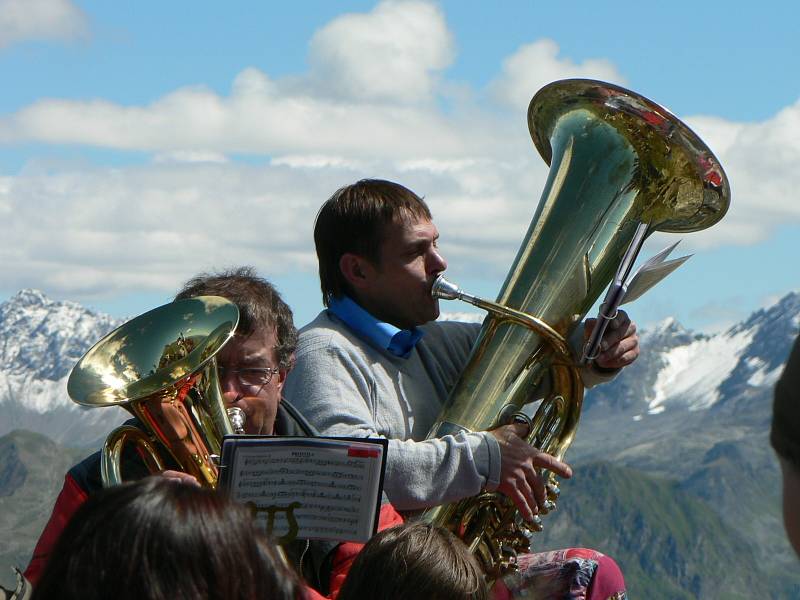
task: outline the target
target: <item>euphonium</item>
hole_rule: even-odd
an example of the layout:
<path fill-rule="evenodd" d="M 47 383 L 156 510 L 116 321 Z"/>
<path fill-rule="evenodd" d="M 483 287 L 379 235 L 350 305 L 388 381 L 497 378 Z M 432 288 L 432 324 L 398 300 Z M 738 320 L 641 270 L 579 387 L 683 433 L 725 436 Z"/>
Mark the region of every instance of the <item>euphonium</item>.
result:
<path fill-rule="evenodd" d="M 717 159 L 695 133 L 668 111 L 644 97 L 614 85 L 590 80 L 564 80 L 547 85 L 534 96 L 528 111 L 528 126 L 535 145 L 551 170 L 536 213 L 496 302 L 475 298 L 441 278 L 434 286 L 435 297 L 465 300 L 489 311 L 467 364 L 430 433 L 430 438 L 465 430 L 489 430 L 510 421 L 515 414 L 530 414 L 536 388 L 549 375 L 548 393 L 532 417 L 528 442 L 561 460 L 576 432 L 584 393 L 576 359 L 567 340 L 612 279 L 639 223 L 647 223 L 648 231 L 687 232 L 705 229 L 721 219 L 728 208 L 730 192 L 727 178 Z M 428 511 L 425 519 L 456 532 L 478 557 L 491 579 L 513 569 L 517 552 L 529 550 L 531 534 L 542 527 L 540 522 L 525 523 L 510 500 L 500 493 L 486 493 Z M 548 502 L 542 514 L 554 508 L 559 489 L 552 473 L 540 473 L 548 483 Z"/>
<path fill-rule="evenodd" d="M 133 414 L 147 431 L 131 425 L 122 425 L 110 433 L 104 445 L 101 457 L 101 472 L 104 486 L 116 485 L 124 480 L 120 461 L 126 443 L 135 443 L 151 473 L 165 469 L 163 452 L 167 452 L 179 469 L 194 476 L 204 486 L 217 487 L 218 471 L 215 459 L 219 457 L 223 435 L 235 433 L 232 420 L 242 429 L 241 413 L 229 415 L 225 410 L 217 373 L 215 356 L 234 334 L 239 318 L 239 311 L 235 304 L 221 297 L 203 296 L 172 302 L 136 317 L 107 335 L 90 349 L 73 368 L 68 381 L 68 393 L 75 403 L 91 407 L 120 405 Z"/>

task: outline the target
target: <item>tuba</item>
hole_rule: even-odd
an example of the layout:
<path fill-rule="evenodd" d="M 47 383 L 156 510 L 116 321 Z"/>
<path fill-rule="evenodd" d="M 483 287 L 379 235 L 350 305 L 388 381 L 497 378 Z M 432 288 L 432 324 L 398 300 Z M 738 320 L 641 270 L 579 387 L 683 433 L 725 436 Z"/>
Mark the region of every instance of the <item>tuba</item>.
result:
<path fill-rule="evenodd" d="M 215 488 L 218 480 L 217 460 L 220 454 L 222 439 L 226 434 L 243 433 L 243 410 L 236 408 L 225 410 L 217 372 L 215 356 L 234 334 L 239 318 L 239 311 L 235 304 L 221 297 L 202 296 L 172 302 L 136 317 L 105 336 L 84 355 L 73 369 L 68 380 L 68 393 L 74 402 L 87 407 L 122 406 L 134 416 L 146 430 L 127 424 L 118 427 L 107 436 L 101 455 L 101 475 L 105 487 L 123 482 L 122 453 L 127 443 L 133 444 L 151 472 L 164 471 L 168 458 L 180 470 L 195 476 L 203 486 Z"/>
<path fill-rule="evenodd" d="M 490 430 L 518 418 L 531 423 L 527 442 L 561 460 L 576 434 L 584 393 L 576 356 L 567 341 L 611 281 L 640 223 L 647 225 L 646 236 L 655 231 L 690 232 L 710 227 L 723 217 L 729 205 L 730 190 L 726 175 L 715 156 L 693 131 L 663 107 L 629 90 L 603 82 L 575 79 L 549 83 L 534 96 L 528 110 L 528 126 L 535 146 L 551 169 L 537 210 L 496 302 L 474 297 L 440 277 L 431 291 L 438 298 L 464 300 L 488 311 L 472 353 L 429 436 L 436 437 L 466 431 Z M 499 492 L 487 492 L 427 511 L 424 518 L 457 534 L 478 558 L 490 580 L 514 570 L 517 553 L 528 551 L 533 533 L 541 529 L 541 519 L 526 523 L 511 501 Z M 555 475 L 544 471 L 548 499 L 541 515 L 555 509 L 559 491 Z M 546 381 L 546 397 L 537 399 L 536 390 Z"/>

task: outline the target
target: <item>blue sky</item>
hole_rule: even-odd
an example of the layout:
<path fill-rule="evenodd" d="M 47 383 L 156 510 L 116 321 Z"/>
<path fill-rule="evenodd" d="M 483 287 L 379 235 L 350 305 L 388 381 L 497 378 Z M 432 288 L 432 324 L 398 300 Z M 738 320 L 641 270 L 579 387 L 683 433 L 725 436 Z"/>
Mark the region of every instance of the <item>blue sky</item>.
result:
<path fill-rule="evenodd" d="M 800 286 L 794 260 L 800 238 L 800 170 L 799 8 L 788 2 L 732 6 L 722 2 L 623 3 L 463 2 L 89 2 L 62 0 L 0 0 L 0 299 L 26 287 L 37 287 L 53 298 L 74 300 L 120 316 L 135 314 L 167 300 L 182 281 L 198 271 L 250 263 L 278 284 L 303 325 L 320 309 L 310 228 L 317 207 L 339 186 L 369 175 L 396 179 L 429 199 L 454 279 L 479 294 L 496 295 L 541 193 L 547 169 L 529 142 L 524 107 L 540 85 L 558 77 L 581 76 L 609 80 L 643 93 L 685 119 L 717 153 L 731 180 L 734 200 L 724 221 L 712 229 L 686 236 L 680 247 L 696 256 L 629 310 L 645 326 L 670 316 L 695 329 L 719 329 Z M 665 235 L 651 243 L 652 251 L 672 240 Z"/>

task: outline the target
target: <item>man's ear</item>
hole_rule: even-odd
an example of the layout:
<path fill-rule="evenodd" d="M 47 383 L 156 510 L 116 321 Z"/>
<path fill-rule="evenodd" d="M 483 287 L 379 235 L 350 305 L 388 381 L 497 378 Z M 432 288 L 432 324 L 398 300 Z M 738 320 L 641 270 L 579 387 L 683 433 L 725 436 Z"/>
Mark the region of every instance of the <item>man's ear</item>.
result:
<path fill-rule="evenodd" d="M 288 368 L 280 367 L 277 376 L 278 378 L 276 382 L 276 386 L 281 393 L 282 389 L 285 384 L 286 378 L 294 366 L 296 358 L 295 353 L 292 354 L 289 360 L 289 364 Z M 279 394 L 279 401 L 282 400 L 282 395 Z"/>
<path fill-rule="evenodd" d="M 286 369 L 280 368 L 277 374 L 277 380 L 275 383 L 278 393 L 279 402 L 283 399 L 282 390 L 285 384 L 286 378 L 289 372 L 290 371 Z"/>
<path fill-rule="evenodd" d="M 357 291 L 362 289 L 370 283 L 370 279 L 374 269 L 373 265 L 365 258 L 352 253 L 346 253 L 341 256 L 339 263 L 339 267 L 342 274 L 345 279 L 353 289 Z"/>

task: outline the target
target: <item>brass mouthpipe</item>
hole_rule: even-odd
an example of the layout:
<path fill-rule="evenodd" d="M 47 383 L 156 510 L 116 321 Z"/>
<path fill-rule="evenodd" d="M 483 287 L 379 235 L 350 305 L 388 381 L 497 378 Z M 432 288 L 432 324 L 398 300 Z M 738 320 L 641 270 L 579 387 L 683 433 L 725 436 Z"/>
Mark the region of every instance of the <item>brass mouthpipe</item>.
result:
<path fill-rule="evenodd" d="M 462 300 L 486 311 L 504 320 L 508 320 L 528 328 L 543 336 L 549 344 L 555 348 L 562 356 L 570 356 L 571 352 L 568 344 L 564 337 L 542 320 L 536 317 L 492 301 L 475 296 L 464 291 L 456 284 L 446 279 L 443 274 L 439 274 L 432 285 L 431 294 L 435 299 L 454 300 Z"/>

